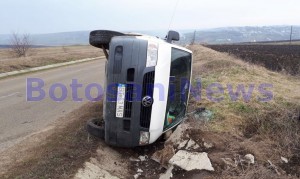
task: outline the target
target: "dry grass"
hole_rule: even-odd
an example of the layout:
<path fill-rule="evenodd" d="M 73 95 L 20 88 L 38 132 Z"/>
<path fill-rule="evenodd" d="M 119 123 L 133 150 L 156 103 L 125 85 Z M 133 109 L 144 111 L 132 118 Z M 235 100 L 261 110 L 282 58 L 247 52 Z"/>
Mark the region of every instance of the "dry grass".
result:
<path fill-rule="evenodd" d="M 242 170 L 226 172 L 224 169 L 220 170 L 220 175 L 229 177 L 260 178 L 265 178 L 270 169 L 266 168 L 267 164 L 267 160 L 271 160 L 275 165 L 280 166 L 289 174 L 300 176 L 300 102 L 300 82 L 299 78 L 270 71 L 260 66 L 249 64 L 232 56 L 222 53 L 200 46 L 191 46 L 190 48 L 194 53 L 194 79 L 201 79 L 202 85 L 202 100 L 198 101 L 192 100 L 190 107 L 195 108 L 200 107 L 204 107 L 214 112 L 214 119 L 203 127 L 201 129 L 208 132 L 212 132 L 218 136 L 227 136 L 215 142 L 223 143 L 227 147 L 223 151 L 231 151 L 231 154 L 221 154 L 217 151 L 219 157 L 225 157 L 229 155 L 233 155 L 251 153 L 255 155 L 258 165 Z M 247 102 L 243 101 L 241 97 L 236 101 L 231 101 L 228 91 L 226 87 L 227 84 L 232 84 L 235 91 L 238 84 L 244 84 L 246 87 L 250 84 L 255 84 L 255 88 L 252 99 Z M 222 84 L 225 92 L 224 100 L 218 103 L 208 100 L 204 89 L 210 84 L 215 82 Z M 273 84 L 272 91 L 274 95 L 274 99 L 268 103 L 260 102 L 256 99 L 261 95 L 258 90 L 258 86 L 263 83 Z M 283 165 L 279 158 L 282 156 L 287 157 L 291 162 L 287 165 Z M 195 138 L 204 136 L 199 134 Z M 214 161 L 218 163 L 219 158 Z M 233 143 L 228 145 L 227 143 Z"/>
<path fill-rule="evenodd" d="M 101 50 L 91 46 L 66 46 L 64 47 L 57 47 L 39 48 L 35 48 L 30 50 L 27 57 L 17 57 L 8 49 L 0 49 L 0 73 L 29 68 L 47 65 L 57 63 L 59 63 L 88 58 L 103 56 L 103 54 Z"/>

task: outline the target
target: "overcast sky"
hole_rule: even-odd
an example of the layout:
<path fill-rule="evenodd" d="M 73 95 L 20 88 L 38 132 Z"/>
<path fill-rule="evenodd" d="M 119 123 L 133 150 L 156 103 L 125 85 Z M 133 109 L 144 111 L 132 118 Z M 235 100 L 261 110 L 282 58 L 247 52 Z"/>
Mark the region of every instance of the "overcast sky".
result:
<path fill-rule="evenodd" d="M 168 30 L 171 19 L 177 0 L 0 0 L 0 34 L 7 34 L 13 31 L 25 33 L 43 33 L 75 31 L 101 29 L 122 30 Z M 179 0 L 178 5 L 171 28 L 174 29 L 199 29 L 230 26 L 252 26 L 275 25 L 300 25 L 300 0 L 198 0 Z"/>

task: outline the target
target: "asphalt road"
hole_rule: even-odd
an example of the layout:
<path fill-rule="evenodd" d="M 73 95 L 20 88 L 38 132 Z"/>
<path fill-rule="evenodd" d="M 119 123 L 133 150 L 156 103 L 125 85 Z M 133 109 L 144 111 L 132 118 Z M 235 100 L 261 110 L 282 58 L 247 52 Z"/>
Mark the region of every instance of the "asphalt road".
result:
<path fill-rule="evenodd" d="M 20 76 L 12 77 L 0 80 L 0 152 L 12 146 L 20 141 L 25 137 L 35 132 L 42 130 L 48 125 L 70 112 L 78 108 L 89 101 L 85 94 L 85 90 L 88 85 L 94 83 L 101 85 L 103 85 L 104 79 L 105 63 L 105 59 L 98 60 L 62 67 L 40 72 L 32 73 Z M 44 90 L 46 95 L 43 100 L 36 102 L 31 102 L 27 101 L 27 94 L 26 96 L 27 87 L 26 83 L 28 78 L 38 78 L 44 81 L 45 85 L 42 89 Z M 61 102 L 57 102 L 52 100 L 49 94 L 50 87 L 56 83 L 60 83 L 67 87 L 67 98 Z M 78 88 L 78 98 L 82 98 L 83 102 L 77 102 L 73 100 L 72 94 L 74 94 L 70 86 L 72 82 L 72 79 L 75 79 L 84 86 Z M 90 97 L 95 98 L 97 97 L 98 91 L 96 87 L 90 89 Z M 62 95 L 61 89 L 57 88 L 54 92 L 55 97 L 60 98 Z M 40 92 L 34 92 L 32 96 L 38 96 Z M 34 83 L 35 86 L 38 83 Z"/>

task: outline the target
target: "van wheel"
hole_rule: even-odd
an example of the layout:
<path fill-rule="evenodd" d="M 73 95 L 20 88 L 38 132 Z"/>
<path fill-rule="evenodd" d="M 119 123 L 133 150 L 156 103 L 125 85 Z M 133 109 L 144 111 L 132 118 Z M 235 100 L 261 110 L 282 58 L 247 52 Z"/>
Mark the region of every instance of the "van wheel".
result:
<path fill-rule="evenodd" d="M 112 37 L 117 36 L 123 36 L 124 34 L 119 32 L 106 30 L 95 30 L 97 31 L 93 31 L 90 33 L 90 37 L 89 40 L 91 45 L 98 48 L 102 48 L 109 49 L 109 44 L 111 40 Z"/>
<path fill-rule="evenodd" d="M 88 133 L 98 138 L 103 139 L 105 138 L 105 134 L 104 121 L 103 119 L 96 118 L 92 118 L 94 119 L 90 119 L 87 123 L 87 126 L 86 126 Z"/>

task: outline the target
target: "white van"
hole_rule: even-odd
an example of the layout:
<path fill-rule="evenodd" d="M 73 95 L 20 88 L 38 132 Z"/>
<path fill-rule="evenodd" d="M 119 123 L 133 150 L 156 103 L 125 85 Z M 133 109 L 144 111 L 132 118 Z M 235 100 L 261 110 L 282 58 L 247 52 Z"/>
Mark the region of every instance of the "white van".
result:
<path fill-rule="evenodd" d="M 124 147 L 131 147 L 147 145 L 153 143 L 166 132 L 172 129 L 181 123 L 185 117 L 188 102 L 190 87 L 192 68 L 192 51 L 171 43 L 174 40 L 179 40 L 179 34 L 171 30 L 165 40 L 155 37 L 140 35 L 126 34 L 110 31 L 104 31 L 100 30 L 91 32 L 90 39 L 90 44 L 98 48 L 102 48 L 107 57 L 106 70 L 106 81 L 103 113 L 104 125 L 98 125 L 102 122 L 94 118 L 88 122 L 87 128 L 90 133 L 103 139 L 110 145 Z"/>

